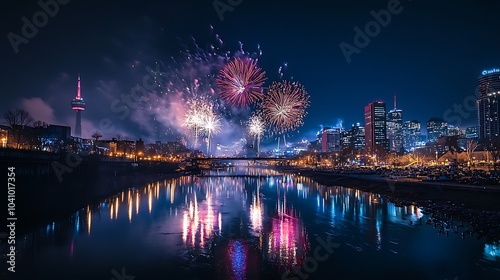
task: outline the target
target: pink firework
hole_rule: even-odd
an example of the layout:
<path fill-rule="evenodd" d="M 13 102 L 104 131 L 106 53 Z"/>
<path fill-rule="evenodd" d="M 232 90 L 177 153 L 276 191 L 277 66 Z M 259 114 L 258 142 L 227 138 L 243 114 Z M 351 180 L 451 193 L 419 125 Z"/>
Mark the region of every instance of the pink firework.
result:
<path fill-rule="evenodd" d="M 309 96 L 304 87 L 299 82 L 292 82 L 285 81 L 281 82 L 274 82 L 268 90 L 268 94 L 264 98 L 260 106 L 261 111 L 267 124 L 274 129 L 277 134 L 281 134 L 295 129 L 299 127 L 303 124 L 303 118 L 306 114 L 306 110 L 309 106 Z"/>
<path fill-rule="evenodd" d="M 244 59 L 236 58 L 228 63 L 227 63 L 221 71 L 216 81 L 220 90 L 220 94 L 223 100 L 233 105 L 244 107 L 246 107 L 251 104 L 262 98 L 262 86 L 266 80 L 264 71 L 257 66 L 257 61 L 249 58 Z"/>

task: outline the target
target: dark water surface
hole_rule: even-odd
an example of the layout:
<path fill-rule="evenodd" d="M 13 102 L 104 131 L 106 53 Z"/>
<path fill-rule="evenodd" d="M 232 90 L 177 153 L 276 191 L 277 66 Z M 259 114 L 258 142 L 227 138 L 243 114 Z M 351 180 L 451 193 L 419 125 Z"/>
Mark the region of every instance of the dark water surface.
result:
<path fill-rule="evenodd" d="M 16 270 L 17 279 L 126 280 L 183 279 L 444 279 L 500 279 L 500 246 L 467 234 L 462 236 L 463 228 L 458 227 L 458 233 L 453 232 L 458 221 L 450 229 L 440 233 L 438 228 L 425 223 L 429 218 L 416 206 L 398 207 L 378 195 L 345 188 L 327 188 L 303 177 L 281 174 L 269 169 L 242 168 L 225 171 L 213 171 L 206 177 L 189 176 L 142 186 L 135 186 L 96 205 L 89 205 L 64 221 L 52 223 L 32 233 L 19 237 Z M 228 177 L 228 175 L 246 175 L 250 176 Z"/>

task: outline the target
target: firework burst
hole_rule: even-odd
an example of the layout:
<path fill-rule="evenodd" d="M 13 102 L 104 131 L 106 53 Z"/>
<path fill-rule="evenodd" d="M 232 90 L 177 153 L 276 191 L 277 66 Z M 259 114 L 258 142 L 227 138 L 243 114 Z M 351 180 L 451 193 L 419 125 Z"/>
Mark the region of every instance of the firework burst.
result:
<path fill-rule="evenodd" d="M 250 118 L 247 124 L 248 126 L 249 134 L 254 137 L 257 138 L 257 155 L 259 155 L 260 151 L 260 138 L 261 136 L 264 132 L 265 128 L 265 124 L 261 116 L 257 114 L 253 114 Z"/>
<path fill-rule="evenodd" d="M 205 100 L 200 98 L 201 99 L 192 99 L 188 100 L 188 109 L 184 117 L 183 126 L 186 127 L 194 132 L 194 149 L 197 149 L 197 144 L 199 133 L 204 129 L 206 124 L 206 120 L 212 112 L 212 107 L 209 102 Z"/>
<path fill-rule="evenodd" d="M 257 66 L 257 60 L 246 58 L 235 58 L 235 59 L 226 64 L 220 72 L 216 81 L 220 91 L 220 95 L 224 101 L 230 104 L 242 107 L 246 107 L 262 98 L 263 85 L 266 80 L 265 73 L 262 69 Z"/>
<path fill-rule="evenodd" d="M 307 114 L 306 110 L 309 106 L 309 96 L 305 88 L 300 83 L 296 82 L 282 81 L 284 82 L 274 82 L 268 90 L 268 94 L 264 98 L 260 105 L 260 109 L 268 125 L 273 128 L 274 132 L 278 134 L 282 134 L 300 127 L 303 123 L 303 117 Z"/>
<path fill-rule="evenodd" d="M 265 125 L 263 119 L 258 115 L 255 114 L 251 116 L 247 124 L 248 126 L 249 134 L 254 137 L 259 137 L 263 134 L 265 127 Z"/>
<path fill-rule="evenodd" d="M 221 130 L 222 125 L 221 124 L 221 119 L 213 110 L 209 110 L 203 116 L 203 128 L 204 130 L 207 134 L 207 154 L 210 155 L 211 141 L 211 137 L 214 135 L 218 134 Z"/>
<path fill-rule="evenodd" d="M 224 101 L 218 93 L 219 89 L 216 81 L 221 70 L 231 61 L 236 59 L 247 60 L 256 60 L 263 54 L 258 45 L 256 51 L 248 52 L 243 47 L 243 43 L 239 42 L 239 48 L 231 50 L 227 49 L 221 37 L 215 33 L 212 26 L 208 37 L 201 42 L 197 42 L 194 38 L 180 39 L 179 50 L 175 55 L 165 59 L 142 54 L 134 60 L 132 72 L 141 74 L 141 92 L 137 92 L 141 97 L 133 111 L 134 119 L 150 121 L 144 127 L 150 135 L 163 135 L 162 131 L 168 129 L 169 133 L 185 133 L 187 128 L 195 130 L 195 142 L 200 128 L 202 127 L 198 124 L 198 115 L 189 103 L 193 99 L 203 99 L 210 103 L 219 116 L 228 123 L 236 123 L 241 120 L 242 116 L 234 114 L 233 108 L 229 107 L 229 103 Z M 152 130 L 152 123 L 156 124 L 159 132 Z M 145 69 L 147 73 L 141 73 L 134 69 Z"/>
<path fill-rule="evenodd" d="M 218 134 L 221 130 L 221 118 L 214 112 L 212 112 L 207 114 L 203 117 L 204 123 L 203 127 L 204 131 L 206 131 L 210 139 L 210 136 Z"/>

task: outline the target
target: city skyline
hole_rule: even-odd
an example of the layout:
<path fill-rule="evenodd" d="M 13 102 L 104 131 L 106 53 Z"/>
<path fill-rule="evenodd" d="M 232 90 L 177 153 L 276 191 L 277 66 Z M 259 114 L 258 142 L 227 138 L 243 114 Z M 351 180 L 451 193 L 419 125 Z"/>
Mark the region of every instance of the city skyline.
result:
<path fill-rule="evenodd" d="M 393 152 L 409 151 L 404 143 L 405 124 L 414 123 L 405 129 L 413 130 L 416 123 L 419 126 L 418 131 L 418 139 L 413 139 L 412 142 L 417 142 L 430 143 L 437 142 L 438 138 L 442 136 L 447 136 L 460 135 L 461 137 L 468 138 L 491 140 L 491 138 L 486 138 L 479 132 L 483 129 L 484 116 L 478 115 L 478 123 L 474 125 L 457 127 L 448 123 L 445 119 L 438 117 L 430 116 L 424 129 L 420 129 L 420 120 L 408 120 L 403 117 L 403 110 L 397 106 L 396 95 L 394 95 L 394 105 L 393 109 L 387 110 L 385 102 L 380 100 L 369 103 L 365 108 L 365 118 L 363 126 L 359 123 L 353 124 L 351 129 L 358 127 L 364 128 L 368 124 L 369 127 L 374 115 L 369 116 L 374 108 L 366 109 L 375 104 L 382 104 L 382 109 L 378 111 L 378 117 L 380 122 L 383 118 L 384 124 L 378 124 L 378 130 L 382 129 L 385 135 L 378 136 L 379 140 L 382 139 L 384 143 L 374 144 L 380 146 L 385 150 Z M 337 143 L 334 149 L 336 151 L 340 149 L 342 145 L 345 145 L 342 134 L 350 131 L 348 126 L 340 122 L 333 126 L 322 126 L 315 139 L 304 139 L 312 142 L 316 140 L 320 141 L 322 146 L 321 150 L 324 152 L 332 151 L 332 147 L 326 147 L 333 143 Z M 478 80 L 479 83 L 478 104 L 480 104 L 484 98 L 489 96 L 496 101 L 500 78 L 496 76 L 500 71 L 499 69 L 496 68 L 482 71 L 482 75 Z M 81 137 L 81 111 L 85 110 L 86 105 L 81 94 L 81 90 L 80 75 L 78 75 L 77 84 L 77 95 L 71 102 L 71 107 L 76 113 L 76 126 L 66 126 L 75 130 L 71 135 L 78 138 L 83 138 L 90 139 L 95 138 L 95 134 L 102 136 L 99 130 L 94 131 L 91 137 Z M 327 132 L 335 130 L 336 140 L 327 139 Z M 498 103 L 493 111 L 496 117 L 494 123 L 496 129 L 498 129 L 498 118 L 497 114 L 498 108 Z M 473 129 L 477 129 L 476 136 L 467 136 L 467 131 Z M 112 134 L 108 139 L 111 140 L 116 139 L 120 140 L 121 136 L 119 133 L 115 138 Z M 181 136 L 176 136 L 174 143 L 184 138 Z M 157 139 L 152 139 L 149 143 L 162 142 Z M 367 151 L 375 149 L 368 144 L 366 148 Z M 32 122 L 45 123 L 43 120 L 36 120 L 34 118 Z M 249 130 L 248 134 L 243 135 L 242 138 L 246 138 L 252 134 Z M 130 140 L 135 138 L 134 137 L 125 136 L 124 139 Z M 45 124 L 59 126 L 50 122 Z M 134 139 L 142 141 L 141 136 Z M 163 142 L 172 142 L 173 138 Z M 368 143 L 373 142 L 373 140 L 368 140 Z M 186 138 L 190 135 L 182 135 Z M 369 132 L 374 129 L 368 128 Z M 493 95 L 489 92 L 494 91 Z"/>
<path fill-rule="evenodd" d="M 170 1 L 148 0 L 18 0 L 3 2 L 0 48 L 2 71 L 0 86 L 0 159 L 7 183 L 6 224 L 0 231 L 0 251 L 5 267 L 0 279 L 158 279 L 235 279 L 256 280 L 279 279 L 500 279 L 500 41 L 499 0 L 425 1 L 403 0 L 298 1 L 282 0 L 192 0 Z"/>
<path fill-rule="evenodd" d="M 59 5 L 57 13 L 49 18 L 48 24 L 40 27 L 30 42 L 19 44 L 17 54 L 7 36 L 1 46 L 8 72 L 0 89 L 3 95 L 12 95 L 0 107 L 3 112 L 18 107 L 29 109 L 35 119 L 57 124 L 74 126 L 74 112 L 68 106 L 68 99 L 74 97 L 74 81 L 79 73 L 82 77 L 82 87 L 87 105 L 82 121 L 83 136 L 89 138 L 102 120 L 110 120 L 115 129 L 104 137 L 111 138 L 119 134 L 137 138 L 165 141 L 176 137 L 174 129 L 156 140 L 154 125 L 132 114 L 123 119 L 112 108 L 113 102 L 118 106 L 126 105 L 126 97 L 134 86 L 142 84 L 142 79 L 150 75 L 145 68 L 164 71 L 163 65 L 170 66 L 169 57 L 177 55 L 179 46 L 195 38 L 200 47 L 206 47 L 217 34 L 227 51 L 239 49 L 239 41 L 248 52 L 262 52 L 258 63 L 268 74 L 269 82 L 283 78 L 301 81 L 311 95 L 311 106 L 304 120 L 304 126 L 290 136 L 293 140 L 312 139 L 321 126 L 331 126 L 342 120 L 346 128 L 358 122 L 363 123 L 362 106 L 377 100 L 388 101 L 397 93 L 399 106 L 404 112 L 405 120 L 418 120 L 424 124 L 431 116 L 444 117 L 451 123 L 463 127 L 476 125 L 475 112 L 458 113 L 455 105 L 463 105 L 477 88 L 477 78 L 484 71 L 498 68 L 500 56 L 495 50 L 495 38 L 488 37 L 498 26 L 491 15 L 498 4 L 490 1 L 467 3 L 450 7 L 442 3 L 433 3 L 434 10 L 427 10 L 428 4 L 399 1 L 398 12 L 391 15 L 390 22 L 371 38 L 367 47 L 357 47 L 353 40 L 358 26 L 361 30 L 394 1 L 379 1 L 368 3 L 336 4 L 335 8 L 319 8 L 320 3 L 303 5 L 281 2 L 265 3 L 244 1 L 221 15 L 211 3 L 200 4 L 193 1 L 166 5 L 150 1 L 148 6 L 133 1 L 119 6 L 115 12 L 122 15 L 108 25 L 105 11 L 113 10 L 114 2 L 102 3 L 93 2 L 81 3 L 68 1 Z M 12 6 L 5 18 L 4 34 L 22 34 L 23 16 L 31 20 L 33 15 L 42 8 L 34 2 L 29 5 Z M 349 56 L 349 63 L 340 46 L 344 42 L 362 51 Z M 300 24 L 289 20 L 290 13 L 303 19 Z M 460 44 L 464 33 L 469 39 L 466 44 Z M 21 78 L 31 78 L 29 83 L 21 82 Z M 309 35 L 305 30 L 318 30 Z M 468 53 L 467 59 L 462 56 L 463 51 Z M 439 17 L 432 16 L 443 10 Z M 444 38 L 437 37 L 437 34 L 445 34 Z"/>

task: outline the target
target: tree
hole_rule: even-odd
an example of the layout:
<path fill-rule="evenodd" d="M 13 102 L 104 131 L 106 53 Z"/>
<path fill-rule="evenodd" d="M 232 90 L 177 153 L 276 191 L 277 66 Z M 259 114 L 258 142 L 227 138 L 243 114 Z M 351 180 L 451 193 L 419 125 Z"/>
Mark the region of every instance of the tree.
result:
<path fill-rule="evenodd" d="M 10 110 L 4 114 L 4 118 L 8 124 L 8 125 L 12 127 L 16 125 L 21 126 L 26 126 L 32 123 L 33 119 L 30 114 L 26 111 L 22 109 L 13 109 L 11 110 Z"/>
<path fill-rule="evenodd" d="M 34 121 L 30 114 L 26 111 L 22 109 L 11 109 L 4 114 L 4 118 L 7 124 L 10 126 L 13 138 L 19 147 L 25 127 L 29 125 Z"/>
<path fill-rule="evenodd" d="M 102 138 L 102 134 L 98 131 L 94 131 L 92 135 L 92 138 L 96 139 L 94 140 L 97 141 L 101 138 Z"/>
<path fill-rule="evenodd" d="M 497 169 L 497 161 L 500 160 L 500 136 L 495 136 L 493 137 L 492 137 L 490 142 L 492 161 L 493 159 L 493 165 L 495 172 Z"/>
<path fill-rule="evenodd" d="M 469 165 L 472 159 L 472 156 L 476 149 L 478 148 L 479 144 L 476 140 L 472 139 L 467 139 L 466 146 L 466 150 L 465 150 L 467 157 L 468 163 Z"/>

